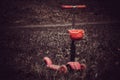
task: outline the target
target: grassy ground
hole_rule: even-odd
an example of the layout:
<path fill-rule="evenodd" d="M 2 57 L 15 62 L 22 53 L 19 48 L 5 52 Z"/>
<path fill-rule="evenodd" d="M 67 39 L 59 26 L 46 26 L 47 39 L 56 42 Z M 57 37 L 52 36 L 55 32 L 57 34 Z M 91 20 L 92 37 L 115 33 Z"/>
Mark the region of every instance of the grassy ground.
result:
<path fill-rule="evenodd" d="M 13 0 L 10 2 L 6 0 L 4 2 L 3 0 L 0 7 L 1 11 L 0 16 L 1 20 L 0 21 L 2 25 L 24 25 L 43 24 L 60 24 L 71 23 L 72 21 L 72 16 L 73 10 L 69 9 L 68 10 L 64 9 L 61 8 L 61 4 L 65 4 L 63 3 L 58 2 L 54 1 L 46 1 L 48 2 L 43 1 L 39 1 L 35 0 L 31 1 L 24 0 L 20 1 L 16 0 Z M 76 22 L 88 22 L 105 21 L 113 21 L 118 20 L 118 17 L 119 13 L 116 7 L 115 8 L 110 6 L 108 8 L 104 7 L 105 3 L 104 4 L 104 5 L 98 1 L 92 1 L 88 3 L 87 1 L 83 1 L 78 4 L 86 4 L 87 8 L 83 9 L 78 9 L 74 12 L 76 12 Z"/>
<path fill-rule="evenodd" d="M 1 70 L 2 72 L 0 76 L 1 80 L 34 80 L 81 80 L 80 72 L 67 73 L 65 75 L 57 73 L 56 71 L 52 71 L 46 68 L 42 60 L 44 56 L 47 56 L 51 58 L 55 64 L 65 64 L 69 61 L 70 55 L 69 51 L 70 47 L 70 43 L 71 41 L 67 32 L 68 29 L 71 29 L 68 27 L 52 27 L 46 28 L 42 27 L 40 28 L 7 28 L 0 31 L 0 41 L 1 57 L 0 55 Z M 119 80 L 119 76 L 118 76 L 120 68 L 119 69 L 120 61 L 119 63 L 120 52 L 119 47 L 120 49 L 120 44 L 119 37 L 120 39 L 119 30 L 119 24 L 110 24 L 102 25 L 98 24 L 100 25 L 85 25 L 79 26 L 76 28 L 80 28 L 85 30 L 85 35 L 83 40 L 79 41 L 76 42 L 76 60 L 80 62 L 84 59 L 86 62 L 87 67 L 85 80 Z"/>
<path fill-rule="evenodd" d="M 47 56 L 51 58 L 55 64 L 65 64 L 69 61 L 70 55 L 70 45 L 71 41 L 68 34 L 67 30 L 71 28 L 70 26 L 60 27 L 59 26 L 55 27 L 50 26 L 48 27 L 21 27 L 19 26 L 26 25 L 33 25 L 60 24 L 71 23 L 71 20 L 72 14 L 71 10 L 64 10 L 60 8 L 60 5 L 56 5 L 54 1 L 43 0 L 41 1 L 35 0 L 31 1 L 25 0 L 17 1 L 19 0 L 13 0 L 9 1 L 5 0 L 1 1 L 0 10 L 1 11 L 0 16 L 0 22 L 1 26 L 0 31 L 0 80 L 82 80 L 81 78 L 81 72 L 75 72 L 64 74 L 59 74 L 58 72 L 47 69 L 43 62 L 43 56 Z M 109 23 L 107 24 L 85 24 L 77 26 L 76 27 L 76 28 L 80 28 L 85 30 L 85 35 L 83 40 L 75 42 L 76 46 L 76 61 L 77 61 L 81 62 L 82 60 L 86 61 L 87 68 L 85 77 L 83 80 L 119 80 L 120 67 L 120 33 L 119 35 L 120 30 L 119 28 L 120 24 L 119 23 L 115 23 L 113 24 Z M 117 11 L 118 11 L 114 6 L 113 10 L 110 5 L 107 10 L 105 6 L 110 4 L 109 2 L 108 4 L 98 3 L 97 0 L 95 2 L 93 1 L 88 1 L 82 2 L 84 3 L 88 6 L 87 9 L 81 10 L 82 11 L 77 10 L 76 18 L 76 22 L 78 23 L 83 22 L 97 22 L 102 21 L 102 22 L 106 21 L 107 22 L 111 21 L 111 22 L 119 19 Z M 63 4 L 56 0 L 57 2 L 58 3 Z M 112 9 L 113 11 L 110 10 Z"/>

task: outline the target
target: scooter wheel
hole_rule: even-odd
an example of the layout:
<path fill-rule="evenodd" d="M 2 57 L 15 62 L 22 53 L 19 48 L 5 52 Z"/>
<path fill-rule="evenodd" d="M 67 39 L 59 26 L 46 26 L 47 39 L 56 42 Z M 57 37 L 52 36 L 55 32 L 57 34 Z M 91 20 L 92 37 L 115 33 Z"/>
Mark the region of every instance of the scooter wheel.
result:
<path fill-rule="evenodd" d="M 68 62 L 67 65 L 68 68 L 69 66 L 69 70 L 80 70 L 81 68 L 80 63 L 78 62 Z"/>
<path fill-rule="evenodd" d="M 67 66 L 66 65 L 62 65 L 61 67 L 60 65 L 59 72 L 62 73 L 66 73 L 67 71 Z"/>
<path fill-rule="evenodd" d="M 81 69 L 84 70 L 88 67 L 83 63 L 81 65 Z"/>

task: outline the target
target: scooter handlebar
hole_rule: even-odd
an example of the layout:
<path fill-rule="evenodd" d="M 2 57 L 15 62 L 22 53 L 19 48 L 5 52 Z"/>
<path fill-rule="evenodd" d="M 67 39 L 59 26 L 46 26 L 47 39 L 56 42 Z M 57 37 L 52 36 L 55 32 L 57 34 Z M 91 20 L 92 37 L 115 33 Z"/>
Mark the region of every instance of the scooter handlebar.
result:
<path fill-rule="evenodd" d="M 79 9 L 86 8 L 86 5 L 62 5 L 61 7 L 66 9 L 79 8 Z"/>

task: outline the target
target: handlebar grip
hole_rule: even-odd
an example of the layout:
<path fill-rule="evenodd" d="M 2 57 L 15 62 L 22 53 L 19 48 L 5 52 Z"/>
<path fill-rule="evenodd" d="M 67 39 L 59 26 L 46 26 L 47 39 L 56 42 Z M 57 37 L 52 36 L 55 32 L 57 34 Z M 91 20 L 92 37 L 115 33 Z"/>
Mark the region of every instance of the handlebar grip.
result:
<path fill-rule="evenodd" d="M 86 5 L 77 5 L 77 8 L 86 8 Z"/>
<path fill-rule="evenodd" d="M 74 7 L 71 5 L 62 5 L 62 8 L 70 9 Z"/>

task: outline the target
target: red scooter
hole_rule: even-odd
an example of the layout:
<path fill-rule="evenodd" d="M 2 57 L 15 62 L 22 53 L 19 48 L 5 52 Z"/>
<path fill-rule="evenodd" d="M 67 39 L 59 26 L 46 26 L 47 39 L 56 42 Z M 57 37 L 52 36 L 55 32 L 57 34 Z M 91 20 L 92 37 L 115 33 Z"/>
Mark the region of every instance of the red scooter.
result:
<path fill-rule="evenodd" d="M 80 63 L 75 61 L 75 52 L 76 54 L 75 50 L 76 52 L 75 43 L 74 42 L 82 39 L 85 33 L 83 29 L 82 29 L 72 29 L 68 30 L 71 40 L 71 44 L 70 47 L 71 45 L 70 50 L 70 62 L 69 62 L 64 65 L 57 65 L 53 64 L 51 59 L 48 57 L 44 57 L 43 59 L 47 67 L 47 68 L 58 71 L 61 73 L 65 73 L 75 70 L 73 71 L 85 70 L 86 69 L 86 65 L 84 63 Z M 63 5 L 60 7 L 67 9 L 73 9 L 80 8 L 78 9 L 85 8 L 86 8 L 86 5 Z M 75 24 L 75 13 L 73 14 L 72 23 L 72 27 L 74 28 Z"/>

